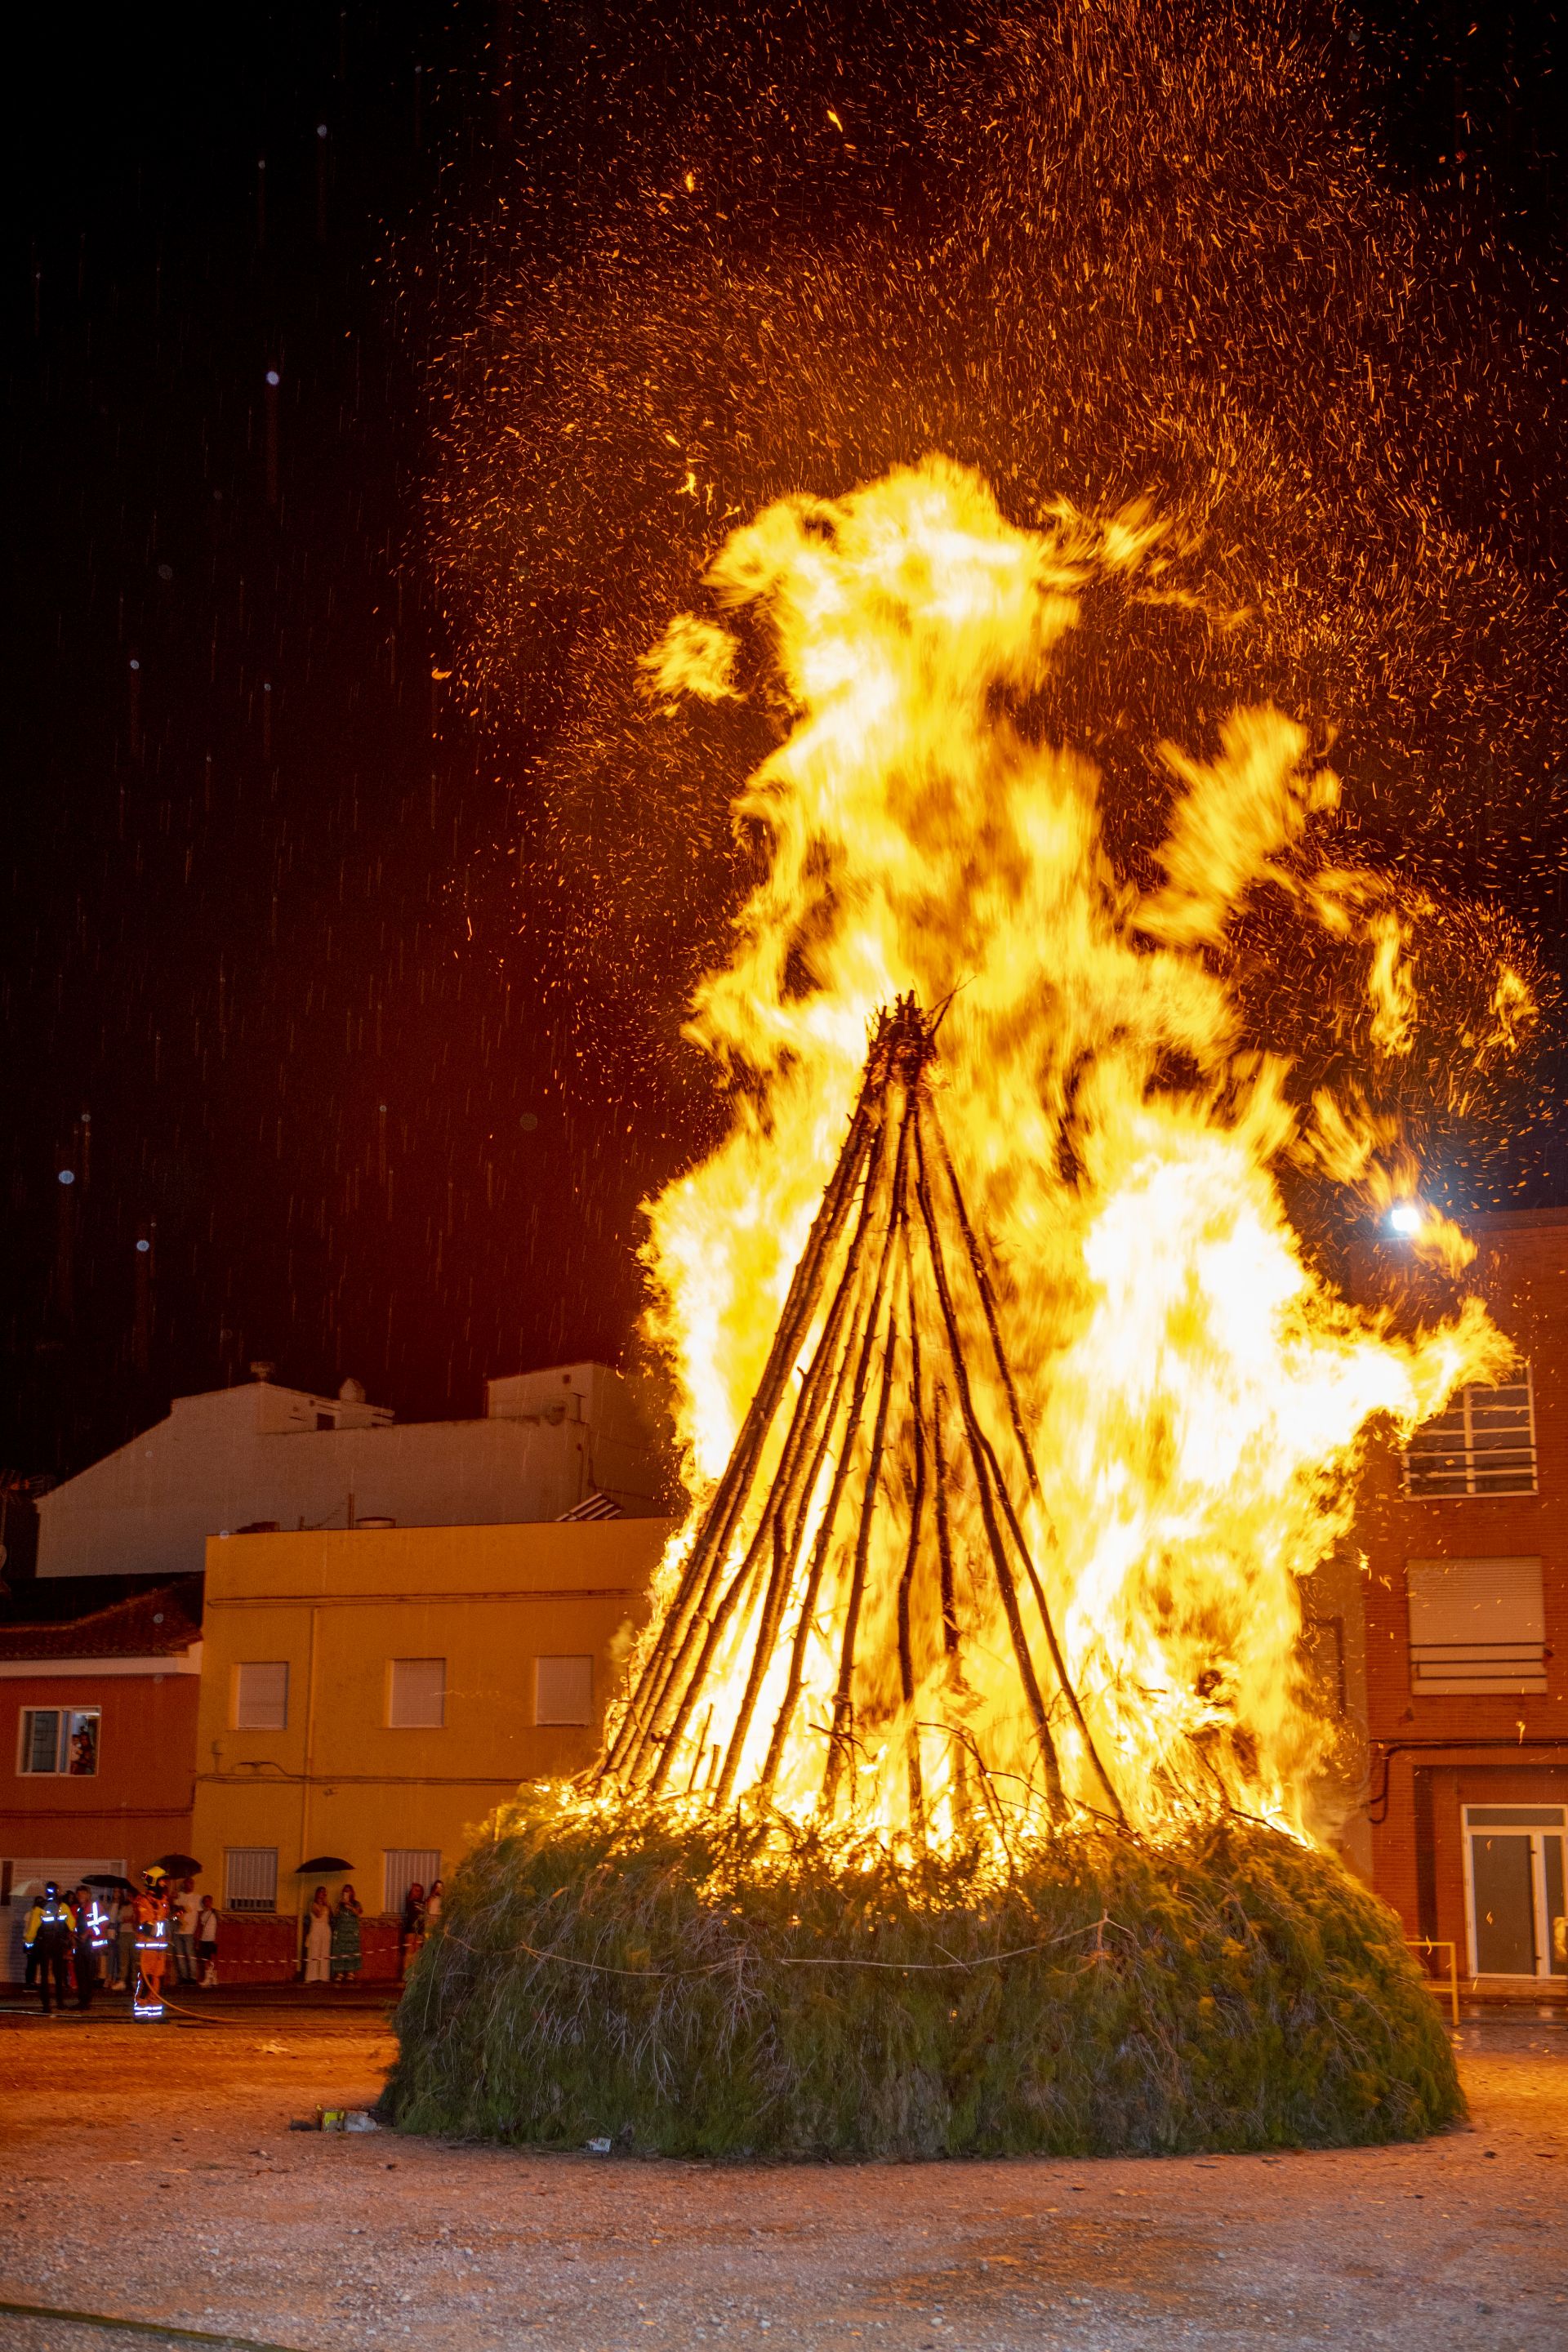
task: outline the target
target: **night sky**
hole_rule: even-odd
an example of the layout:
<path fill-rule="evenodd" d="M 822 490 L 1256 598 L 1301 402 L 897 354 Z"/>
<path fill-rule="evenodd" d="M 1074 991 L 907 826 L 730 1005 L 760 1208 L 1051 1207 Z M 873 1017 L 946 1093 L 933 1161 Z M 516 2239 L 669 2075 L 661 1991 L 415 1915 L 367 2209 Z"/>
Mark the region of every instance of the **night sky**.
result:
<path fill-rule="evenodd" d="M 4 996 L 6 1234 L 0 1305 L 0 1465 L 21 1475 L 72 1471 L 189 1391 L 274 1362 L 281 1381 L 331 1390 L 349 1373 L 405 1417 L 476 1412 L 486 1375 L 632 1347 L 639 1292 L 637 1203 L 713 1139 L 722 1099 L 678 1033 L 684 1002 L 752 869 L 723 812 L 765 736 L 753 717 L 657 737 L 631 691 L 636 665 L 733 516 L 785 487 L 837 488 L 941 440 L 1045 494 L 1047 443 L 1076 497 L 1170 487 L 1125 413 L 1121 472 L 1074 411 L 1015 413 L 1033 346 L 985 339 L 1039 308 L 999 238 L 976 367 L 949 382 L 923 341 L 908 289 L 949 249 L 960 181 L 973 267 L 983 236 L 963 135 L 989 134 L 1008 25 L 1056 25 L 1057 11 L 917 6 L 372 5 L 33 14 L 10 65 L 4 320 L 9 425 Z M 1455 457 L 1437 399 L 1389 342 L 1393 461 L 1306 437 L 1394 575 L 1402 467 L 1424 528 L 1514 567 L 1502 630 L 1420 586 L 1343 656 L 1362 686 L 1348 735 L 1367 775 L 1417 774 L 1430 832 L 1394 784 L 1356 820 L 1374 846 L 1518 926 L 1547 983 L 1561 966 L 1561 792 L 1562 187 L 1551 12 L 1379 8 L 1363 32 L 1308 6 L 1342 142 L 1361 124 L 1389 204 L 1443 259 L 1416 327 L 1434 381 L 1479 384 L 1487 436 Z M 1475 1149 L 1445 1129 L 1455 1199 L 1561 1199 L 1551 1054 L 1490 1114 L 1531 1135 Z M 1311 703 L 1340 659 L 1303 629 L 1261 646 L 1265 677 Z M 842 404 L 883 300 L 906 392 Z M 1422 665 L 1488 681 L 1439 723 Z M 666 445 L 704 478 L 676 520 L 655 459 Z M 1210 301 L 1221 351 L 1224 288 L 1193 296 L 1195 382 Z M 1328 318 L 1321 333 L 1359 381 L 1352 330 Z M 1412 717 L 1390 678 L 1413 644 Z"/>

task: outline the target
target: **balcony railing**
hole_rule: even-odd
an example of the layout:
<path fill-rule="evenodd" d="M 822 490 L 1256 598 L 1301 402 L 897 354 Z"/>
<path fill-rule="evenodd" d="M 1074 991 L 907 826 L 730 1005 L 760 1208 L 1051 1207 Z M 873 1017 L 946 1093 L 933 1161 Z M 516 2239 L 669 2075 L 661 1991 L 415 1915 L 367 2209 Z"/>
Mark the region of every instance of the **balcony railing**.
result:
<path fill-rule="evenodd" d="M 1414 1433 L 1405 1452 L 1405 1492 L 1414 1498 L 1476 1497 L 1536 1493 L 1537 1467 L 1532 1392 L 1528 1372 L 1521 1381 L 1492 1388 L 1467 1387 L 1443 1414 L 1429 1421 Z"/>

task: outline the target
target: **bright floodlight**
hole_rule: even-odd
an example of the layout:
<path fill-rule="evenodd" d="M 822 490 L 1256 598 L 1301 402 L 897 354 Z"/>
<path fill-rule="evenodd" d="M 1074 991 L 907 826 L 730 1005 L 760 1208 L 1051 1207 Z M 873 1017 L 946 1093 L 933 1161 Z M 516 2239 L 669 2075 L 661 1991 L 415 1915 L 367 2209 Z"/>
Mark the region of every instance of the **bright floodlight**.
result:
<path fill-rule="evenodd" d="M 1403 1202 L 1395 1204 L 1390 1213 L 1388 1222 L 1392 1230 L 1404 1236 L 1413 1235 L 1420 1231 L 1424 1221 L 1422 1213 L 1417 1203 Z"/>

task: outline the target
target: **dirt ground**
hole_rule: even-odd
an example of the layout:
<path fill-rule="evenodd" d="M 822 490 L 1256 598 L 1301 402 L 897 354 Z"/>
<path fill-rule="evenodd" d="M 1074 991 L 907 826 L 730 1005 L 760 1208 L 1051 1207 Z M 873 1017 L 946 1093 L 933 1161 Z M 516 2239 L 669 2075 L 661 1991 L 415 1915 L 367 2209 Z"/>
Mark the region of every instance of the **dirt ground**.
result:
<path fill-rule="evenodd" d="M 305 2352 L 416 2345 L 425 2352 L 687 2352 L 694 2346 L 779 2346 L 835 2352 L 1131 2352 L 1174 2346 L 1395 2347 L 1431 2352 L 1563 2352 L 1568 2344 L 1568 2030 L 1545 2021 L 1467 2026 L 1461 2052 L 1472 2123 L 1425 2146 L 1343 2153 L 1213 2158 L 770 2168 L 511 2152 L 401 2138 L 290 2134 L 289 2121 L 322 2105 L 368 2105 L 391 2049 L 380 2012 L 281 2005 L 212 2011 L 213 2022 L 136 2027 L 100 2012 L 46 2024 L 15 2008 L 0 2016 L 0 2301 L 132 2318 Z M 5 2352 L 145 2352 L 161 2336 L 0 2312 Z"/>

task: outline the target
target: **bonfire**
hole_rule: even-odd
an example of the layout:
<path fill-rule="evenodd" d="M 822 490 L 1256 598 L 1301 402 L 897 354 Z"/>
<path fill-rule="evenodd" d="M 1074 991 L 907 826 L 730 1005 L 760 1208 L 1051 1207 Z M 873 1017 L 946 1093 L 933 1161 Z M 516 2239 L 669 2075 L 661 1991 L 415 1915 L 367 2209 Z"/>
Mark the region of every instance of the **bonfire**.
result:
<path fill-rule="evenodd" d="M 651 1326 L 676 1374 L 693 1507 L 665 1559 L 592 1775 L 501 1807 L 467 1863 L 405 1995 L 390 2106 L 405 2126 L 692 2153 L 933 2154 L 1347 2142 L 1435 2129 L 1458 2105 L 1449 2045 L 1397 1925 L 1331 1851 L 1334 1741 L 1302 1656 L 1302 1593 L 1346 1532 L 1368 1431 L 1407 1432 L 1510 1357 L 1477 1300 L 1409 1331 L 1338 1295 L 1291 1229 L 1279 1179 L 1289 1164 L 1353 1190 L 1370 1219 L 1403 1201 L 1413 1249 L 1460 1275 L 1468 1245 L 1416 1196 L 1409 1157 L 1361 1089 L 1294 1100 L 1289 1045 L 1244 1036 L 1226 971 L 1243 907 L 1271 892 L 1341 945 L 1374 1058 L 1406 1050 L 1410 928 L 1386 884 L 1327 855 L 1339 783 L 1282 713 L 1238 710 L 1207 756 L 1167 747 L 1170 819 L 1157 873 L 1119 875 L 1105 846 L 1092 762 L 1051 737 L 1040 698 L 1094 588 L 1169 596 L 1159 522 L 1144 512 L 1010 522 L 977 476 L 934 458 L 832 502 L 787 499 L 731 537 L 709 574 L 710 610 L 678 616 L 645 667 L 656 701 L 782 694 L 790 722 L 738 804 L 767 846 L 767 865 L 691 1026 L 735 1082 L 730 1136 L 650 1208 Z M 1490 979 L 1500 1039 L 1521 1017 L 1521 982 L 1501 968 Z"/>

